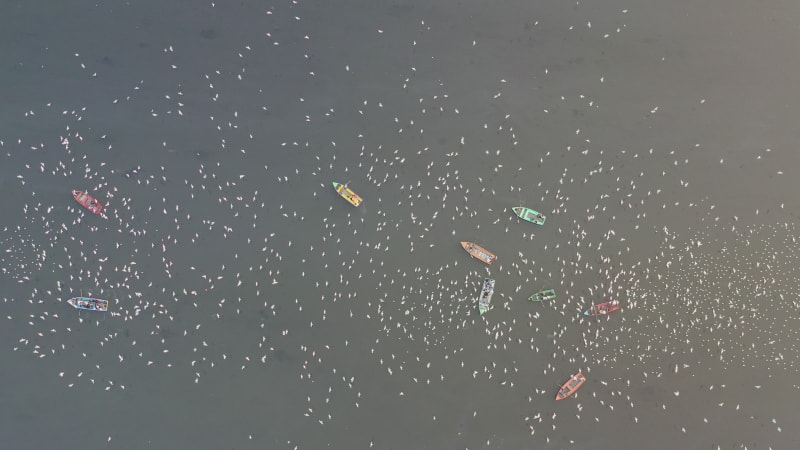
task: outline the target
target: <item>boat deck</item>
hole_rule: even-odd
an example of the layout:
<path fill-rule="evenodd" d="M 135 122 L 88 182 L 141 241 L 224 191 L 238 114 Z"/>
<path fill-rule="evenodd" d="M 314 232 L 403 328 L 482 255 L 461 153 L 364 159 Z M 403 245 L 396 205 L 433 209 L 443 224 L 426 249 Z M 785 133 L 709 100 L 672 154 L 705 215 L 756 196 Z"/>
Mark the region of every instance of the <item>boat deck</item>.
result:
<path fill-rule="evenodd" d="M 474 243 L 466 241 L 462 241 L 461 244 L 462 248 L 466 251 L 473 257 L 480 260 L 486 264 L 491 265 L 497 258 L 497 256 L 480 246 Z"/>
<path fill-rule="evenodd" d="M 108 310 L 108 301 L 103 299 L 99 299 L 87 297 L 73 297 L 66 302 L 75 308 L 92 311 L 104 312 Z"/>
<path fill-rule="evenodd" d="M 486 278 L 483 283 L 481 294 L 478 300 L 479 306 L 479 311 L 481 315 L 482 315 L 490 309 L 490 304 L 493 293 L 494 292 L 495 280 L 490 278 Z"/>
<path fill-rule="evenodd" d="M 345 184 L 341 184 L 337 182 L 333 182 L 333 185 L 338 194 L 354 206 L 359 206 L 363 202 L 362 198 L 348 187 L 346 183 Z"/>
<path fill-rule="evenodd" d="M 586 382 L 586 378 L 583 376 L 582 372 L 578 372 L 570 377 L 570 379 L 562 385 L 556 396 L 556 400 L 562 400 L 571 396 Z"/>
<path fill-rule="evenodd" d="M 529 299 L 531 301 L 538 301 L 536 302 L 550 300 L 556 298 L 556 292 L 552 289 L 546 289 L 548 290 L 543 290 L 536 293 L 530 296 Z"/>

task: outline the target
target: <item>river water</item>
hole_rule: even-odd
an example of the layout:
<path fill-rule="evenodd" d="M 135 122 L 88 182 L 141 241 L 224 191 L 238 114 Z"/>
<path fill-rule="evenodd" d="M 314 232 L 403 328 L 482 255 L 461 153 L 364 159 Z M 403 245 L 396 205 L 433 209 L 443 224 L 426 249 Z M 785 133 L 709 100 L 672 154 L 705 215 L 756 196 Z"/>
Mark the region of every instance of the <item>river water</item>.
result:
<path fill-rule="evenodd" d="M 0 188 L 5 213 L 0 227 L 3 393 L 0 426 L 5 448 L 422 449 L 794 448 L 799 437 L 791 395 L 797 392 L 798 288 L 797 113 L 797 5 L 789 2 L 602 2 L 281 2 L 7 2 L 0 7 L 0 35 L 7 44 L 0 115 Z M 77 312 L 65 302 L 77 294 L 110 299 L 109 313 Z M 70 199 L 71 189 L 87 190 L 107 206 L 103 216 L 95 216 Z M 553 401 L 559 386 L 580 369 L 589 380 L 573 399 Z M 485 276 L 497 279 L 492 311 L 477 315 L 477 296 Z M 499 256 L 491 267 L 469 258 L 458 243 L 476 241 Z M 509 209 L 522 204 L 547 215 L 544 227 L 517 221 Z M 582 316 L 585 308 L 618 299 L 621 310 L 599 320 Z M 331 181 L 345 182 L 365 200 L 354 209 L 333 191 Z M 549 287 L 559 296 L 548 303 L 530 303 L 527 296 Z"/>

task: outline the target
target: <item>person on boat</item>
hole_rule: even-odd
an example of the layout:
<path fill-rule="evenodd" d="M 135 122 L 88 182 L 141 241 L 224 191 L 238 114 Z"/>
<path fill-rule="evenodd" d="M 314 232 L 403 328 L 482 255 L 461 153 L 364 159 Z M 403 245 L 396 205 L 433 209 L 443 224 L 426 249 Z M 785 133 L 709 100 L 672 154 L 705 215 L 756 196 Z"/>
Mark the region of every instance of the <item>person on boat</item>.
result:
<path fill-rule="evenodd" d="M 564 388 L 560 389 L 558 394 L 560 398 L 561 397 L 565 397 L 567 393 L 567 392 Z"/>

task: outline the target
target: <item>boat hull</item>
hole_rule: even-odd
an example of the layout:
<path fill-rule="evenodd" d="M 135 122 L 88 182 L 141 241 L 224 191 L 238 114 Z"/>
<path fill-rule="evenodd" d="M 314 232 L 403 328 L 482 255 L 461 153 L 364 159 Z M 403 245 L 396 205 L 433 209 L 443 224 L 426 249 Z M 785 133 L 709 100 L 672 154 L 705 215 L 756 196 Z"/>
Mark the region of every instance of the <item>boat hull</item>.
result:
<path fill-rule="evenodd" d="M 341 184 L 337 182 L 332 182 L 333 186 L 338 194 L 352 205 L 357 207 L 364 201 L 361 197 L 353 191 L 345 184 Z"/>
<path fill-rule="evenodd" d="M 562 385 L 556 396 L 555 400 L 562 400 L 571 396 L 575 394 L 586 381 L 586 379 L 583 375 L 582 372 L 578 372 L 570 377 L 570 379 Z"/>
<path fill-rule="evenodd" d="M 519 218 L 532 223 L 539 225 L 543 225 L 546 221 L 546 217 L 542 214 L 532 209 L 525 207 L 513 207 L 512 210 Z"/>
<path fill-rule="evenodd" d="M 99 201 L 86 192 L 77 190 L 73 190 L 72 193 L 73 197 L 77 202 L 90 211 L 96 214 L 99 214 L 103 211 L 104 207 Z"/>
<path fill-rule="evenodd" d="M 108 301 L 103 299 L 99 299 L 87 297 L 75 297 L 68 300 L 67 303 L 77 309 L 92 311 L 105 312 L 108 310 Z"/>
<path fill-rule="evenodd" d="M 469 253 L 473 257 L 483 262 L 488 265 L 491 265 L 498 257 L 484 248 L 474 243 L 466 241 L 459 242 L 463 249 Z"/>
<path fill-rule="evenodd" d="M 610 301 L 593 306 L 584 312 L 584 315 L 593 317 L 594 316 L 599 316 L 606 315 L 613 312 L 619 310 L 620 306 L 618 301 Z"/>
<path fill-rule="evenodd" d="M 485 278 L 483 284 L 480 296 L 478 300 L 479 312 L 481 316 L 490 309 L 490 304 L 493 293 L 494 292 L 495 280 L 491 278 Z"/>
<path fill-rule="evenodd" d="M 556 298 L 555 290 L 551 289 L 546 289 L 548 290 L 543 290 L 536 293 L 530 296 L 528 300 L 535 302 L 539 302 L 549 300 Z"/>

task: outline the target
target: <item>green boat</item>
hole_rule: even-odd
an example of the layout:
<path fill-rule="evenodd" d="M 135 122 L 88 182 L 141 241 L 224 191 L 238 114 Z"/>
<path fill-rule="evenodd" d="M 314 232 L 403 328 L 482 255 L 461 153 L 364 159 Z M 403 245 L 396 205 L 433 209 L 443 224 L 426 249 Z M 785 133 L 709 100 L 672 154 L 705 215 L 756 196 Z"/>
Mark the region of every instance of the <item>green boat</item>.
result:
<path fill-rule="evenodd" d="M 479 300 L 479 310 L 481 316 L 490 309 L 490 303 L 494 290 L 495 280 L 491 278 L 486 278 L 484 281 L 483 286 Z"/>
<path fill-rule="evenodd" d="M 535 302 L 539 302 L 549 300 L 556 298 L 556 292 L 552 289 L 546 289 L 548 290 L 543 290 L 536 293 L 530 296 L 528 300 Z"/>
<path fill-rule="evenodd" d="M 542 225 L 545 223 L 546 217 L 542 214 L 532 209 L 525 207 L 520 206 L 518 207 L 513 207 L 512 209 L 515 214 L 520 218 L 524 220 L 538 225 Z"/>

